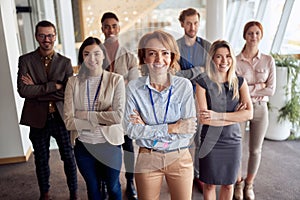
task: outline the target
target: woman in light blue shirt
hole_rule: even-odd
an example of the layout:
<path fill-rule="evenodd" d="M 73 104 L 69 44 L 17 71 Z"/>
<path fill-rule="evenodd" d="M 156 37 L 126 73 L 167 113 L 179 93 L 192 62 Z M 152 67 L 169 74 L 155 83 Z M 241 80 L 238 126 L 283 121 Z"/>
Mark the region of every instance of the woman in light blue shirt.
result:
<path fill-rule="evenodd" d="M 140 147 L 136 165 L 136 174 L 135 178 L 138 192 L 138 197 L 140 200 L 149 199 L 159 199 L 161 185 L 164 177 L 166 179 L 172 199 L 191 199 L 192 195 L 193 169 L 193 165 L 192 158 L 188 149 L 191 143 L 194 134 L 196 130 L 196 113 L 192 85 L 188 79 L 183 78 L 171 75 L 169 71 L 174 68 L 179 57 L 179 51 L 175 39 L 168 33 L 161 31 L 156 31 L 146 34 L 142 37 L 139 43 L 138 56 L 140 65 L 146 65 L 149 71 L 149 75 L 137 79 L 129 82 L 126 93 L 127 97 L 124 120 L 124 124 L 129 137 L 136 140 L 136 144 Z"/>

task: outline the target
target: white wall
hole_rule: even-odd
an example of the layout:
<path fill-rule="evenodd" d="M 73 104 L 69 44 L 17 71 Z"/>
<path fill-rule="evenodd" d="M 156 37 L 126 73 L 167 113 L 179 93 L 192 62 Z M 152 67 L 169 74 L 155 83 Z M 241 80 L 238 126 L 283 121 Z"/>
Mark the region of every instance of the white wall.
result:
<path fill-rule="evenodd" d="M 31 146 L 30 140 L 28 138 L 28 128 L 19 125 L 19 120 L 24 100 L 20 98 L 17 92 L 17 82 L 18 58 L 20 54 L 19 47 L 19 42 L 15 5 L 14 0 L 0 0 L 0 44 L 1 42 L 0 55 L 1 64 L 0 71 L 0 93 L 1 97 L 0 106 L 0 159 L 5 158 L 24 157 Z"/>

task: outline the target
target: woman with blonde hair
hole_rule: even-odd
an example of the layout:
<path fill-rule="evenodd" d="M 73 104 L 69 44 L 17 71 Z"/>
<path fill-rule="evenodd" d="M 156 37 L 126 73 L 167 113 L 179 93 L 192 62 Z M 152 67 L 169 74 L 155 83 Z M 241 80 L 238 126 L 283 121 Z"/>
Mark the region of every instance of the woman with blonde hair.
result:
<path fill-rule="evenodd" d="M 203 126 L 201 133 L 201 143 L 199 155 L 200 176 L 200 180 L 204 182 L 203 194 L 205 200 L 216 199 L 216 185 L 221 185 L 220 194 L 220 199 L 226 199 L 231 200 L 233 196 L 233 185 L 237 177 L 241 155 L 241 136 L 239 122 L 245 121 L 252 118 L 252 106 L 246 81 L 241 77 L 236 76 L 236 63 L 233 51 L 228 42 L 222 40 L 218 40 L 213 43 L 210 49 L 206 64 L 206 73 L 201 74 L 196 80 L 197 84 L 196 89 L 196 99 L 198 107 L 198 119 Z"/>
<path fill-rule="evenodd" d="M 140 39 L 138 47 L 138 56 L 140 64 L 144 65 L 148 68 L 149 74 L 128 83 L 126 92 L 127 98 L 124 120 L 127 134 L 131 138 L 136 140 L 139 150 L 135 171 L 135 178 L 137 186 L 138 200 L 159 200 L 160 192 L 163 179 L 165 178 L 168 185 L 172 200 L 187 200 L 192 198 L 193 170 L 193 162 L 189 149 L 192 137 L 196 130 L 196 112 L 193 94 L 193 88 L 191 82 L 187 79 L 171 75 L 169 71 L 176 64 L 179 57 L 179 51 L 175 39 L 168 33 L 161 31 L 156 31 L 146 34 Z"/>
<path fill-rule="evenodd" d="M 242 168 L 240 169 L 239 176 L 236 183 L 234 195 L 236 200 L 240 200 L 244 199 L 251 200 L 255 200 L 255 195 L 253 189 L 253 183 L 260 165 L 262 146 L 269 122 L 268 121 L 268 112 L 267 103 L 269 100 L 269 96 L 274 95 L 276 84 L 276 72 L 274 59 L 269 55 L 264 54 L 259 50 L 258 46 L 263 36 L 263 27 L 259 21 L 250 21 L 244 26 L 243 37 L 246 42 L 241 52 L 237 57 L 237 74 L 244 77 L 248 84 L 254 111 L 253 119 L 249 121 L 249 154 L 247 174 L 245 179 L 242 178 Z M 241 124 L 242 132 L 244 137 L 246 122 Z"/>

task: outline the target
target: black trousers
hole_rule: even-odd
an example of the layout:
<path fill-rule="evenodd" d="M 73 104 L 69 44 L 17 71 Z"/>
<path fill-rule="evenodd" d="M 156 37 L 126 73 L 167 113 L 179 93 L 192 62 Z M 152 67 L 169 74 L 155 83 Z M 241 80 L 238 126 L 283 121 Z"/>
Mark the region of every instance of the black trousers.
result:
<path fill-rule="evenodd" d="M 29 137 L 32 143 L 34 151 L 34 157 L 36 168 L 36 173 L 39 187 L 41 194 L 49 191 L 50 186 L 49 182 L 50 172 L 49 162 L 50 154 L 49 146 L 50 148 L 50 136 L 52 136 L 56 141 L 59 148 L 61 159 L 64 163 L 64 170 L 67 180 L 68 187 L 70 192 L 73 193 L 77 190 L 77 172 L 75 159 L 70 139 L 70 132 L 66 130 L 65 125 L 58 112 L 52 114 L 48 114 L 48 119 L 44 128 L 36 128 L 30 127 L 30 132 Z"/>
<path fill-rule="evenodd" d="M 131 140 L 126 134 L 124 137 L 125 142 L 122 145 L 123 150 L 124 154 L 124 162 L 126 171 L 125 176 L 128 182 L 129 181 L 133 181 L 134 175 L 134 150 L 132 138 Z"/>

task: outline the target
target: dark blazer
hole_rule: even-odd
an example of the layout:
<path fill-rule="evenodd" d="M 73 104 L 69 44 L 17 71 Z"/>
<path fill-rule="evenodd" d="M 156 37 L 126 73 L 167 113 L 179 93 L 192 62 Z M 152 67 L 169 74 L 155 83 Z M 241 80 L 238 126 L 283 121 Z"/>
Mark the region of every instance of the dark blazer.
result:
<path fill-rule="evenodd" d="M 19 57 L 18 69 L 18 77 L 17 82 L 18 92 L 21 97 L 25 98 L 25 102 L 23 108 L 21 117 L 20 124 L 25 125 L 36 128 L 43 128 L 45 125 L 47 119 L 47 115 L 49 107 L 49 101 L 54 101 L 61 117 L 63 118 L 63 112 L 64 92 L 67 81 L 69 77 L 73 75 L 73 71 L 70 59 L 60 54 L 55 52 L 52 59 L 51 67 L 47 78 L 47 75 L 44 64 L 39 53 L 39 49 Z M 25 85 L 21 79 L 21 75 L 25 75 L 28 73 L 34 81 L 34 85 Z M 59 90 L 56 89 L 56 83 L 60 83 L 63 84 L 63 88 Z"/>

